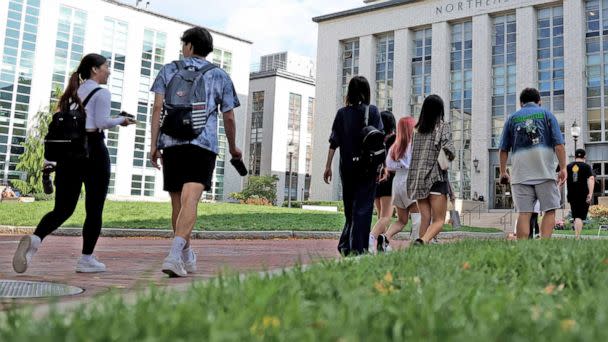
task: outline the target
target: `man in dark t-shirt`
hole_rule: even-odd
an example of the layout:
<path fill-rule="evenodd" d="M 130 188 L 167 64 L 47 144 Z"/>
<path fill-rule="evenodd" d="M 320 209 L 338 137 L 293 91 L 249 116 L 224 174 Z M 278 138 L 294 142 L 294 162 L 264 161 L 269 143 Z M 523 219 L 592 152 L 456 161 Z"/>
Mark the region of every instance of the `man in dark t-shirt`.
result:
<path fill-rule="evenodd" d="M 592 168 L 585 162 L 586 153 L 584 149 L 577 149 L 575 152 L 575 161 L 571 163 L 567 166 L 567 189 L 568 193 L 567 198 L 570 205 L 576 233 L 576 238 L 579 239 L 583 225 L 583 221 L 586 220 L 589 207 L 592 201 L 594 184 L 595 180 Z"/>

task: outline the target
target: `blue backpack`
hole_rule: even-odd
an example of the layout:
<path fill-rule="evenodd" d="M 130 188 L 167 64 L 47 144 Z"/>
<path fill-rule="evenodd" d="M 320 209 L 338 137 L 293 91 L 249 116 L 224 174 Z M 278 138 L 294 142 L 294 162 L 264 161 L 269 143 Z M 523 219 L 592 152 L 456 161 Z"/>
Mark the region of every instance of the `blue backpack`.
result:
<path fill-rule="evenodd" d="M 207 105 L 206 90 L 203 75 L 208 71 L 217 67 L 214 64 L 210 63 L 201 68 L 197 68 L 193 66 L 186 66 L 182 60 L 172 62 L 177 66 L 178 71 L 171 80 L 166 89 L 160 127 L 161 132 L 174 138 L 182 140 L 192 140 L 199 136 L 205 128 L 208 119 L 209 113 Z"/>

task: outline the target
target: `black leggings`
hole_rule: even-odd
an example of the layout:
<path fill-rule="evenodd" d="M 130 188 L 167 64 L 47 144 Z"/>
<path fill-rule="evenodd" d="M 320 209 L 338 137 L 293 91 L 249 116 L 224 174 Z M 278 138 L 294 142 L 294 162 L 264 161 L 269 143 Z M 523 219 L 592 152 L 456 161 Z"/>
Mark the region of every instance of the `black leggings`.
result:
<path fill-rule="evenodd" d="M 55 202 L 54 209 L 43 217 L 35 230 L 34 234 L 43 239 L 54 231 L 68 219 L 74 211 L 80 195 L 83 182 L 86 190 L 85 199 L 86 217 L 83 228 L 83 244 L 82 253 L 88 255 L 92 254 L 101 231 L 102 223 L 102 215 L 109 184 L 110 174 L 110 160 L 103 133 L 87 133 L 89 158 L 83 161 L 70 161 L 57 163 L 55 178 Z"/>

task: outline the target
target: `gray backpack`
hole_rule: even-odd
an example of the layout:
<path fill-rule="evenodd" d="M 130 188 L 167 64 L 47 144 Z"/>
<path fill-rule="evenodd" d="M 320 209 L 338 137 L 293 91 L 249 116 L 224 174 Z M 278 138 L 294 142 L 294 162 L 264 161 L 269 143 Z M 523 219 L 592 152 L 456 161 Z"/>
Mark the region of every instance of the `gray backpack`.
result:
<path fill-rule="evenodd" d="M 205 127 L 208 119 L 209 113 L 207 106 L 206 89 L 203 75 L 210 70 L 217 67 L 210 63 L 199 69 L 193 66 L 186 66 L 182 60 L 172 62 L 178 67 L 178 72 L 173 76 L 166 89 L 160 127 L 161 132 L 174 138 L 184 140 L 190 140 L 194 139 L 200 135 Z"/>

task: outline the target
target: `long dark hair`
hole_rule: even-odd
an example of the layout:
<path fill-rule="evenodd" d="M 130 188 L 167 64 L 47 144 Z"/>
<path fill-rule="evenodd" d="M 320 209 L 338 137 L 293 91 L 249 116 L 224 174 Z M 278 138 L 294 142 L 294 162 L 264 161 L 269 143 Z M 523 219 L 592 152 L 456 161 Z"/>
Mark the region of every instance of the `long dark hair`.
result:
<path fill-rule="evenodd" d="M 423 103 L 421 110 L 419 119 L 415 127 L 419 133 L 427 134 L 433 132 L 435 128 L 439 122 L 443 121 L 444 117 L 444 103 L 440 96 L 434 94 L 426 97 Z"/>
<path fill-rule="evenodd" d="M 72 104 L 77 104 L 79 110 L 84 110 L 82 102 L 78 96 L 77 92 L 80 85 L 80 81 L 88 79 L 91 77 L 91 71 L 93 67 L 100 67 L 107 61 L 106 57 L 95 53 L 91 53 L 83 57 L 76 71 L 70 77 L 68 85 L 59 101 L 59 107 L 61 111 L 69 111 Z"/>
<path fill-rule="evenodd" d="M 355 76 L 350 80 L 347 93 L 346 100 L 346 105 L 357 105 L 361 103 L 368 105 L 370 104 L 370 86 L 366 78 L 362 76 Z"/>
<path fill-rule="evenodd" d="M 382 111 L 381 114 L 381 119 L 383 124 L 383 128 L 385 135 L 388 135 L 394 133 L 396 129 L 396 124 L 394 115 L 389 111 Z"/>

